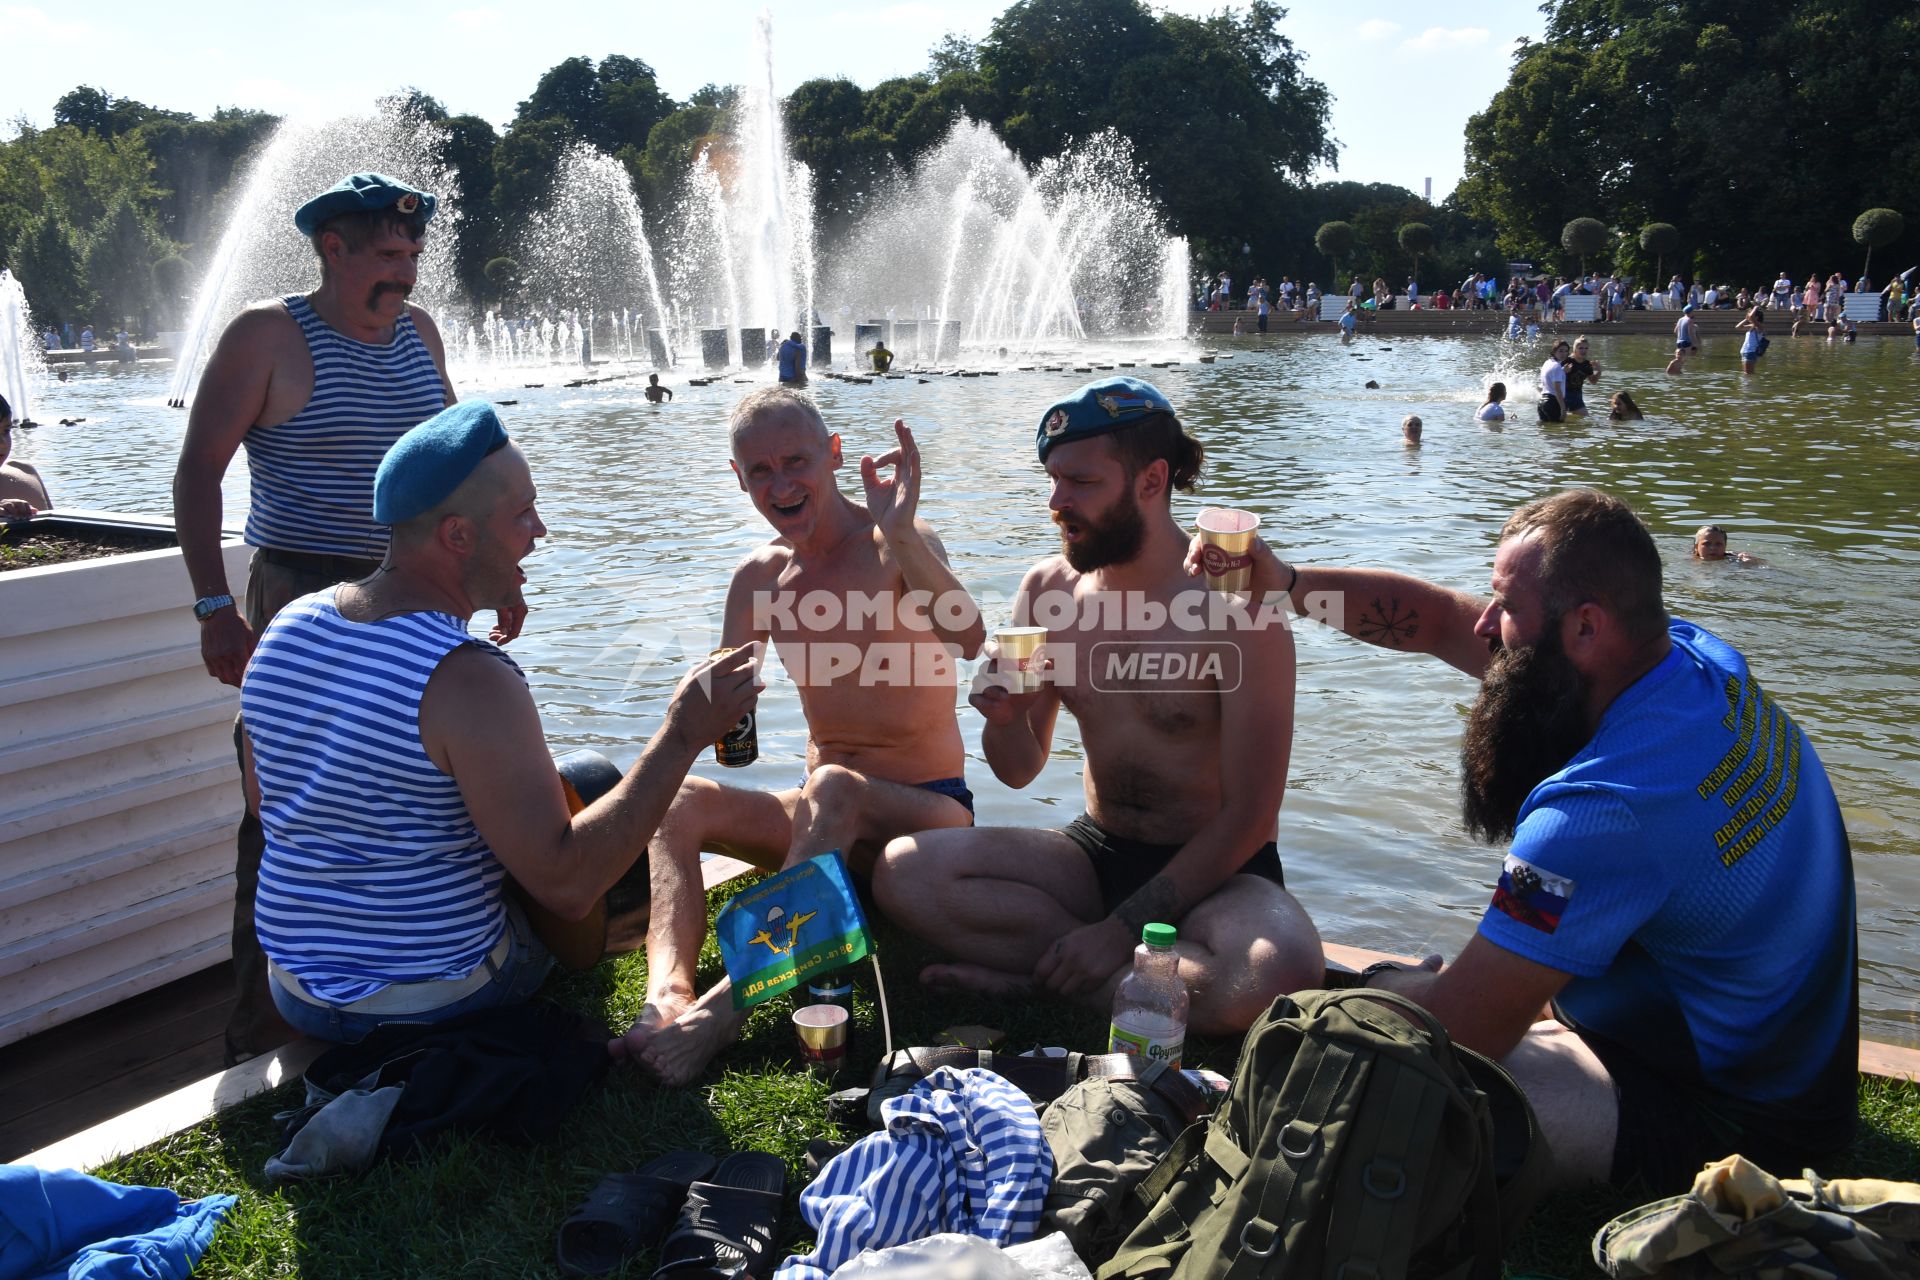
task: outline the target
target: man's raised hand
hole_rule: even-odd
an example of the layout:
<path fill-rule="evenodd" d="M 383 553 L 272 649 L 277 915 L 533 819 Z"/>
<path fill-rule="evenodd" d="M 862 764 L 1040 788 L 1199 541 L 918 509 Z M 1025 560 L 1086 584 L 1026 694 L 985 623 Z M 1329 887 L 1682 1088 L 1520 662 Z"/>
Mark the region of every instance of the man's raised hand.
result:
<path fill-rule="evenodd" d="M 913 530 L 920 488 L 920 463 L 918 450 L 911 431 L 901 419 L 894 422 L 898 446 L 877 458 L 868 455 L 861 460 L 861 473 L 869 512 L 884 535 L 890 538 Z M 881 478 L 880 469 L 889 466 L 894 469 L 891 478 Z"/>
<path fill-rule="evenodd" d="M 683 678 L 669 707 L 667 729 L 679 736 L 684 744 L 697 750 L 720 740 L 754 707 L 760 687 L 759 672 L 760 643 L 754 642 L 729 651 L 696 667 Z"/>

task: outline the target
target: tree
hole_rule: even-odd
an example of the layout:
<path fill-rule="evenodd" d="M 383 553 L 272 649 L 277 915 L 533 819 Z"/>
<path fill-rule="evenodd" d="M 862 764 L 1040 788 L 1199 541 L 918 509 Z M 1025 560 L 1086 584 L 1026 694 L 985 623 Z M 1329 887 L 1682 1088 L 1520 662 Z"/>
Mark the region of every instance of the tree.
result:
<path fill-rule="evenodd" d="M 190 299 L 189 295 L 195 283 L 195 268 L 186 258 L 173 254 L 156 260 L 152 266 L 154 292 L 162 324 L 176 324 L 186 313 Z"/>
<path fill-rule="evenodd" d="M 1873 249 L 1892 243 L 1904 233 L 1904 219 L 1900 213 L 1891 208 L 1872 208 L 1862 213 L 1853 223 L 1852 236 L 1855 242 L 1867 247 L 1867 257 L 1861 273 L 1863 278 L 1867 277 Z"/>
<path fill-rule="evenodd" d="M 1397 232 L 1398 244 L 1413 257 L 1413 278 L 1418 281 L 1420 257 L 1432 250 L 1435 241 L 1434 231 L 1427 223 L 1412 222 L 1401 226 Z"/>
<path fill-rule="evenodd" d="M 89 288 L 97 295 L 107 323 L 116 324 L 132 318 L 140 329 L 147 327 L 155 297 L 153 267 L 162 247 L 149 218 L 124 196 L 110 209 L 86 241 L 83 263 Z"/>
<path fill-rule="evenodd" d="M 651 128 L 674 110 L 675 102 L 658 87 L 652 67 L 638 59 L 623 55 L 609 55 L 597 65 L 588 57 L 571 57 L 544 73 L 530 96 L 518 105 L 514 126 L 561 119 L 574 136 L 613 154 L 627 146 L 644 148 Z"/>
<path fill-rule="evenodd" d="M 11 268 L 27 293 L 36 322 L 43 325 L 83 320 L 93 301 L 86 284 L 80 249 L 72 232 L 55 211 L 49 207 L 28 225 L 8 256 Z"/>
<path fill-rule="evenodd" d="M 1560 240 L 1563 249 L 1579 257 L 1581 264 L 1580 270 L 1583 280 L 1587 274 L 1587 262 L 1589 258 L 1605 249 L 1609 239 L 1608 229 L 1604 223 L 1592 217 L 1579 217 L 1568 222 L 1562 229 Z"/>
<path fill-rule="evenodd" d="M 1340 273 L 1342 260 L 1353 251 L 1355 240 L 1355 232 L 1351 223 L 1337 220 L 1323 223 L 1316 232 L 1314 238 L 1315 247 L 1332 262 L 1335 279 L 1330 292 L 1337 290 L 1337 277 Z"/>
<path fill-rule="evenodd" d="M 488 261 L 484 268 L 484 277 L 491 289 L 495 302 L 504 302 L 519 288 L 521 266 L 513 257 L 497 256 Z"/>
<path fill-rule="evenodd" d="M 1656 253 L 1656 269 L 1654 275 L 1654 284 L 1657 289 L 1664 281 L 1664 257 L 1680 248 L 1680 237 L 1678 229 L 1673 224 L 1662 222 L 1653 222 L 1645 225 L 1639 235 L 1638 242 L 1641 250 Z"/>
<path fill-rule="evenodd" d="M 1885 50 L 1920 48 L 1920 8 L 1842 0 L 1761 0 L 1733 9 L 1711 0 L 1551 0 L 1542 39 L 1519 45 L 1506 83 L 1467 125 L 1466 175 L 1460 190 L 1469 211 L 1493 224 L 1506 252 L 1536 260 L 1557 248 L 1556 232 L 1569 218 L 1590 213 L 1613 225 L 1637 228 L 1658 217 L 1685 228 L 1695 270 L 1728 279 L 1769 280 L 1786 262 L 1832 263 L 1855 251 L 1827 201 L 1806 199 L 1806 192 L 1857 192 L 1861 207 L 1920 208 L 1920 138 L 1904 106 L 1920 95 L 1920 60 L 1885 56 Z"/>

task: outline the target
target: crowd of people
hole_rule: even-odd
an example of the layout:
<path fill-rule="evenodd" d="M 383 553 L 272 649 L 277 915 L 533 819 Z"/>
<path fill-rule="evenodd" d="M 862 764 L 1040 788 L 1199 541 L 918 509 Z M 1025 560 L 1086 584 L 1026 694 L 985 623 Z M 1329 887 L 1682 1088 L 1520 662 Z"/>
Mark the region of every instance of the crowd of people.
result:
<path fill-rule="evenodd" d="M 1412 277 L 1399 292 L 1378 276 L 1368 285 L 1356 274 L 1345 292 L 1356 312 L 1408 309 L 1499 311 L 1518 318 L 1521 325 L 1564 317 L 1566 297 L 1581 295 L 1597 298 L 1595 323 L 1618 322 L 1630 311 L 1735 310 L 1746 312 L 1760 306 L 1795 324 L 1854 325 L 1844 318 L 1846 297 L 1850 294 L 1878 293 L 1874 319 L 1905 324 L 1920 319 L 1914 304 L 1917 267 L 1894 277 L 1878 290 L 1867 276 L 1852 283 L 1837 270 L 1823 280 L 1815 274 L 1797 287 L 1784 271 L 1769 285 L 1741 288 L 1673 275 L 1663 287 L 1618 273 L 1593 272 L 1581 277 L 1510 274 L 1503 285 L 1497 277 L 1475 271 L 1454 287 L 1424 293 Z M 1266 332 L 1265 317 L 1275 310 L 1308 319 L 1319 319 L 1321 291 L 1313 281 L 1298 285 L 1288 276 L 1276 287 L 1256 275 L 1238 306 L 1259 316 L 1258 332 Z M 1195 304 L 1198 309 L 1219 312 L 1237 309 L 1231 274 L 1222 270 L 1203 279 Z"/>
<path fill-rule="evenodd" d="M 725 980 L 700 991 L 695 966 L 708 924 L 699 855 L 723 850 L 771 871 L 838 850 L 888 919 L 946 955 L 919 976 L 933 987 L 1108 1007 L 1146 922 L 1174 923 L 1193 1032 L 1240 1033 L 1279 995 L 1325 982 L 1322 942 L 1287 883 L 1278 840 L 1298 682 L 1289 618 L 1308 614 L 1358 641 L 1444 660 L 1479 685 L 1462 750 L 1462 818 L 1470 834 L 1507 847 L 1475 937 L 1451 963 L 1374 965 L 1360 979 L 1425 1005 L 1460 1042 L 1504 1061 L 1532 1101 L 1561 1183 L 1645 1179 L 1665 1190 L 1731 1149 L 1791 1169 L 1845 1145 L 1854 1123 L 1857 1038 L 1852 868 L 1838 807 L 1812 744 L 1729 642 L 1666 612 L 1659 550 L 1627 504 L 1596 490 L 1566 490 L 1524 505 L 1502 527 L 1488 594 L 1381 570 L 1292 565 L 1255 538 L 1245 595 L 1209 590 L 1202 546 L 1173 517 L 1173 494 L 1191 492 L 1210 453 L 1157 387 L 1129 377 L 1103 378 L 1037 410 L 1033 505 L 1061 540 L 1021 581 L 1014 621 L 1045 628 L 1044 661 L 1014 671 L 987 638 L 978 606 L 919 504 L 926 480 L 913 432 L 897 421 L 893 449 L 858 461 L 860 500 L 841 492 L 842 441 L 803 389 L 775 383 L 734 405 L 725 460 L 768 534 L 730 574 L 719 653 L 690 672 L 618 785 L 570 813 L 525 675 L 505 650 L 527 620 L 524 561 L 545 534 L 533 472 L 491 403 L 456 400 L 433 319 L 407 301 L 435 200 L 405 183 L 362 173 L 307 201 L 295 218 L 322 263 L 317 289 L 249 307 L 221 336 L 196 398 L 176 477 L 176 508 L 208 673 L 242 689 L 236 741 L 248 782 L 234 941 L 242 1001 L 228 1036 L 235 1057 L 273 1045 L 292 1028 L 333 1041 L 527 999 L 552 960 L 506 878 L 553 916 L 578 920 L 642 858 L 652 880 L 647 1005 L 607 1052 L 671 1086 L 697 1079 L 741 1024 Z M 689 775 L 694 758 L 753 709 L 769 644 L 797 683 L 809 745 L 796 786 L 763 792 Z M 955 689 L 982 655 L 968 691 L 987 768 L 1007 787 L 1027 787 L 1052 755 L 1063 709 L 1079 726 L 1085 810 L 1061 827 L 977 828 Z M 1230 651 L 1235 671 L 1177 688 L 1093 668 L 1116 638 L 1171 651 Z M 253 563 L 243 606 L 231 596 L 218 550 L 222 476 L 238 448 L 249 453 Z M 1555 385 L 1565 401 L 1602 371 L 1573 343 Z M 486 639 L 466 629 L 480 611 L 496 616 Z M 343 342 L 363 353 L 354 365 L 328 357 Z"/>

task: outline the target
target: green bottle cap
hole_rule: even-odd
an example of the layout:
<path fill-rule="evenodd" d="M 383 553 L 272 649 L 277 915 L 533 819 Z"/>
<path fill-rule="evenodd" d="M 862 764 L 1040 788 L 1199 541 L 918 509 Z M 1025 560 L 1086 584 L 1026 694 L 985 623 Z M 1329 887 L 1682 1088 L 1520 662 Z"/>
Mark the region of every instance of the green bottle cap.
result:
<path fill-rule="evenodd" d="M 1144 926 L 1142 932 L 1142 941 L 1149 946 L 1160 947 L 1172 947 L 1178 938 L 1177 929 L 1172 925 L 1161 923 L 1149 923 Z"/>

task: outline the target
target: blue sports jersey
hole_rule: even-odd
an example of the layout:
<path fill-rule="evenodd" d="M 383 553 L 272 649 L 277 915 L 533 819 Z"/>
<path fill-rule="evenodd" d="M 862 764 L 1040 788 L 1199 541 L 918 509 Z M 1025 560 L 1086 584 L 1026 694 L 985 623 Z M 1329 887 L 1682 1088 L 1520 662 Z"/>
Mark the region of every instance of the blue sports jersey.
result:
<path fill-rule="evenodd" d="M 1715 635 L 1675 619 L 1668 656 L 1609 705 L 1593 738 L 1570 763 L 1530 793 L 1481 934 L 1509 951 L 1573 976 L 1556 1001 L 1562 1014 L 1581 1030 L 1614 1042 L 1661 1073 L 1725 1103 L 1727 1116 L 1850 1124 L 1854 1108 L 1857 1035 L 1854 892 L 1848 842 L 1834 793 L 1807 736 L 1751 674 L 1743 657 Z"/>

